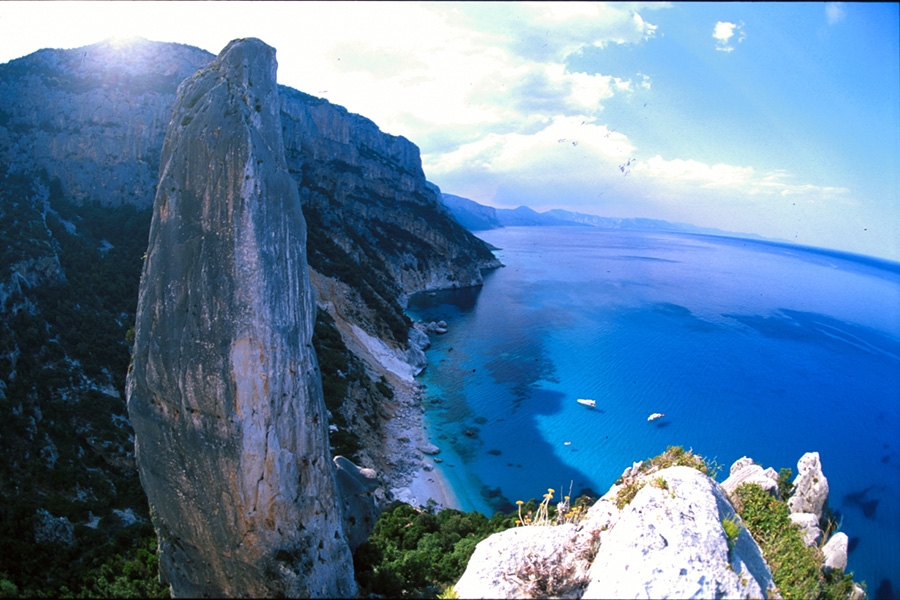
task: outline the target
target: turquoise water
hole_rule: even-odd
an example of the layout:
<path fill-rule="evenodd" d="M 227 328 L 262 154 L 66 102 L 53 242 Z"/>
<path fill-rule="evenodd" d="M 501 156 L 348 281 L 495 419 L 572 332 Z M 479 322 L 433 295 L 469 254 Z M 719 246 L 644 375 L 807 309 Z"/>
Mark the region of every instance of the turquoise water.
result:
<path fill-rule="evenodd" d="M 443 469 L 465 509 L 488 513 L 509 509 L 517 499 L 540 498 L 547 488 L 604 493 L 627 465 L 679 444 L 723 465 L 720 482 L 734 460 L 746 455 L 765 466 L 794 468 L 802 453 L 818 450 L 830 485 L 830 506 L 839 512 L 851 541 L 850 570 L 867 582 L 870 595 L 900 589 L 900 264 L 764 242 L 675 234 L 621 232 L 572 227 L 483 231 L 478 235 L 500 249 L 496 254 L 507 267 L 489 273 L 481 290 L 458 290 L 412 297 L 408 313 L 415 319 L 448 321 L 449 333 L 433 337 L 428 369 L 422 374 L 430 438 L 442 448 Z M 593 409 L 577 404 L 577 397 L 597 400 Z M 667 417 L 648 423 L 648 414 L 663 412 Z"/>

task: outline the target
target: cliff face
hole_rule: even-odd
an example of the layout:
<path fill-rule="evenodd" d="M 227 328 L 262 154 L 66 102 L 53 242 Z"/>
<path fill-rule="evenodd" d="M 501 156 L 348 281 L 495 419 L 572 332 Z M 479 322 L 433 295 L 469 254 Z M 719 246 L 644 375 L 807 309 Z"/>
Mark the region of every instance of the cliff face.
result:
<path fill-rule="evenodd" d="M 13 171 L 45 170 L 49 177 L 59 177 L 64 193 L 80 203 L 97 202 L 108 205 L 131 204 L 143 207 L 153 202 L 159 169 L 159 156 L 178 84 L 214 58 L 208 52 L 188 46 L 139 40 L 122 46 L 104 42 L 73 50 L 46 49 L 8 63 L 0 71 L 0 162 L 7 162 Z"/>
<path fill-rule="evenodd" d="M 328 455 L 327 421 L 315 356 L 310 345 L 316 311 L 305 263 L 306 230 L 295 183 L 285 169 L 273 49 L 257 40 L 241 40 L 227 45 L 215 62 L 182 84 L 162 154 L 162 166 L 139 298 L 133 369 L 128 380 L 128 408 L 136 439 L 136 456 L 160 539 L 160 571 L 176 595 L 248 596 L 287 595 L 343 596 L 355 593 L 351 555 L 343 532 L 332 464 Z"/>
<path fill-rule="evenodd" d="M 300 184 L 303 209 L 311 229 L 310 264 L 319 274 L 353 285 L 361 296 L 353 303 L 364 308 L 351 319 L 369 333 L 403 346 L 409 325 L 401 318 L 406 295 L 417 291 L 481 285 L 481 270 L 500 266 L 487 245 L 459 225 L 439 201 L 439 190 L 425 180 L 418 148 L 406 139 L 382 133 L 373 122 L 333 104 L 289 88 L 282 88 L 282 119 L 288 168 Z M 347 265 L 358 265 L 365 278 L 347 272 Z"/>
<path fill-rule="evenodd" d="M 21 542 L 35 557 L 26 576 L 51 590 L 45 575 L 49 565 L 56 574 L 66 565 L 32 543 L 38 508 L 53 507 L 53 514 L 90 527 L 119 523 L 112 510 L 133 509 L 146 533 L 147 509 L 136 478 L 130 422 L 125 416 L 125 381 L 141 266 L 160 174 L 160 159 L 167 126 L 194 131 L 184 117 L 200 118 L 185 105 L 172 122 L 177 86 L 216 57 L 198 48 L 143 40 L 120 46 L 107 42 L 70 50 L 43 50 L 0 66 L 0 234 L 7 249 L 0 254 L 0 403 L 7 407 L 0 433 L 8 456 L 0 485 L 0 506 L 22 507 L 5 521 L 19 524 L 13 533 L 0 535 L 0 543 Z M 323 418 L 340 427 L 331 440 L 357 435 L 362 448 L 357 462 L 376 468 L 384 490 L 404 473 L 392 448 L 408 431 L 394 432 L 398 411 L 420 420 L 418 400 L 412 392 L 410 355 L 420 370 L 422 353 L 407 346 L 418 339 L 402 312 L 406 295 L 419 290 L 479 284 L 481 269 L 499 265 L 484 245 L 448 217 L 422 172 L 417 148 L 409 141 L 382 133 L 373 123 L 326 101 L 280 87 L 277 115 L 288 152 L 285 162 L 307 217 L 307 257 L 319 307 L 329 310 L 350 352 L 361 358 L 356 379 L 331 367 L 332 380 L 348 383 L 346 392 L 330 398 Z M 210 249 L 218 236 L 185 239 L 167 269 L 188 268 L 200 248 Z M 88 552 L 95 540 L 75 529 L 75 552 Z M 46 468 L 39 473 L 26 469 L 30 457 L 47 455 Z M 204 177 L 223 190 L 228 177 L 209 171 Z M 22 572 L 22 560 L 0 571 Z M 183 175 L 199 182 L 201 171 Z M 385 383 L 405 388 L 394 393 Z"/>

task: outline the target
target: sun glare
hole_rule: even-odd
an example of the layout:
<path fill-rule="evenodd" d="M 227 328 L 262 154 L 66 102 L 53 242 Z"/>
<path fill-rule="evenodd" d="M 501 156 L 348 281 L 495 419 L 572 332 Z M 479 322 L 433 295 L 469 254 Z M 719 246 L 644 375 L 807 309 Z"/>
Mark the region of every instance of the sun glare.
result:
<path fill-rule="evenodd" d="M 109 38 L 109 42 L 112 47 L 117 50 L 133 45 L 140 37 L 133 35 L 120 35 L 118 36 L 113 36 Z"/>

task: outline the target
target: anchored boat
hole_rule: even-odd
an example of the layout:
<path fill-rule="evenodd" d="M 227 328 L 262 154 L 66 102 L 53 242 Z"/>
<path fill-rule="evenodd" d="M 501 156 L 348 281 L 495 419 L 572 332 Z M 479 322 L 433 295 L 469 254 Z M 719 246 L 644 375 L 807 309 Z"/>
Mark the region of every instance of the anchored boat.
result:
<path fill-rule="evenodd" d="M 580 398 L 576 400 L 578 403 L 591 407 L 595 407 L 596 405 L 596 401 L 592 399 L 584 399 Z"/>

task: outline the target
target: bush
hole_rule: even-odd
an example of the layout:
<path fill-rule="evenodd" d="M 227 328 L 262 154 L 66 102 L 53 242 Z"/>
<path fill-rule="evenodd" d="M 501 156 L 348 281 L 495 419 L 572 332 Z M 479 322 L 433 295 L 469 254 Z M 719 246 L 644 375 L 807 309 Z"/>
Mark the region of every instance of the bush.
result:
<path fill-rule="evenodd" d="M 434 596 L 456 582 L 462 575 L 477 543 L 491 534 L 513 526 L 514 518 L 497 513 L 491 520 L 478 512 L 464 512 L 453 509 L 445 509 L 435 514 L 415 508 L 407 504 L 395 502 L 380 516 L 368 541 L 359 547 L 353 557 L 361 596 L 378 595 L 390 597 L 409 597 Z"/>
<path fill-rule="evenodd" d="M 768 564 L 772 571 L 774 582 L 783 598 L 821 599 L 846 598 L 854 586 L 852 575 L 836 571 L 824 574 L 822 570 L 823 556 L 817 547 L 806 547 L 800 528 L 790 520 L 790 510 L 785 502 L 777 500 L 757 484 L 746 483 L 736 489 L 736 508 L 748 530 L 759 545 Z"/>

